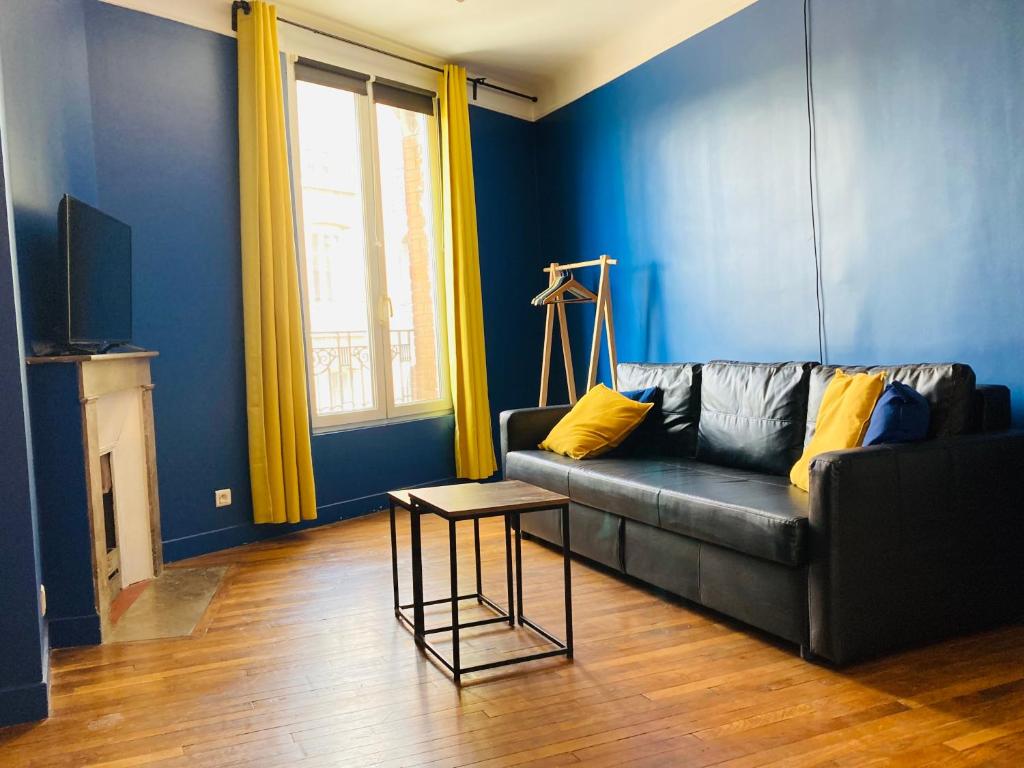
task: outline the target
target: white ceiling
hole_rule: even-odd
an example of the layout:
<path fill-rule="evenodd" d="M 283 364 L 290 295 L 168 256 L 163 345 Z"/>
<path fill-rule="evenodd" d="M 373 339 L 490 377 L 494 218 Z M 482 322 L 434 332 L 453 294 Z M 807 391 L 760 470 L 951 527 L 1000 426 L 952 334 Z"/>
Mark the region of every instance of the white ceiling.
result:
<path fill-rule="evenodd" d="M 677 5 L 696 5 L 696 0 L 506 0 L 329 0 L 287 0 L 288 6 L 336 20 L 378 36 L 451 60 L 473 64 L 498 76 L 515 79 L 525 85 L 538 86 L 554 77 L 568 65 L 585 55 L 591 47 L 613 38 L 640 13 L 657 14 Z"/>
<path fill-rule="evenodd" d="M 430 55 L 434 59 L 465 63 L 471 74 L 487 76 L 498 82 L 536 93 L 541 99 L 536 115 L 540 116 L 567 103 L 745 7 L 756 0 L 462 0 L 278 0 L 278 16 L 316 25 L 318 21 L 333 32 L 351 31 L 364 41 L 371 37 Z M 156 4 L 150 0 L 106 0 L 209 27 L 192 16 L 217 14 L 219 28 L 227 17 L 228 0 L 178 0 Z"/>
<path fill-rule="evenodd" d="M 755 0 L 462 0 L 285 0 L 279 4 L 279 15 L 287 15 L 285 6 L 339 22 L 381 38 L 467 65 L 473 72 L 528 89 L 542 96 L 542 113 L 553 110 L 744 7 Z"/>

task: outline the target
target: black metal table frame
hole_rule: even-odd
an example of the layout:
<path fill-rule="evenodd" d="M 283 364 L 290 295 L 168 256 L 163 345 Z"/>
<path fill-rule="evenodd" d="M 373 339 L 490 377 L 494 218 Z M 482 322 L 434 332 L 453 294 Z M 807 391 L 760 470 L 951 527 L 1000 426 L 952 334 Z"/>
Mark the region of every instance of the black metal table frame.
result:
<path fill-rule="evenodd" d="M 388 493 L 392 565 L 394 608 L 396 617 L 412 629 L 417 646 L 427 651 L 452 673 L 456 684 L 461 684 L 461 675 L 562 655 L 573 659 L 573 646 L 569 504 L 541 506 L 535 509 L 468 515 L 459 520 L 448 518 L 449 538 L 450 596 L 427 601 L 423 599 L 421 515 L 439 513 L 416 499 L 408 503 Z M 563 539 L 563 576 L 566 634 L 564 642 L 524 614 L 521 514 L 552 509 L 558 510 L 561 516 Z M 461 666 L 460 631 L 467 628 L 506 622 L 513 628 L 518 620 L 519 625 L 530 629 L 557 647 L 552 650 L 533 653 L 465 667 Z M 482 592 L 479 520 L 490 517 L 504 517 L 505 532 L 506 580 L 509 607 L 507 611 Z M 413 603 L 400 604 L 397 553 L 396 507 L 408 510 L 410 520 Z M 457 522 L 473 521 L 476 593 L 458 594 Z M 459 621 L 459 602 L 474 599 L 495 613 L 493 617 L 466 622 Z M 451 603 L 451 623 L 444 626 L 425 628 L 425 606 Z M 452 658 L 451 662 L 427 640 L 427 634 L 452 632 Z M 515 565 L 513 574 L 512 547 L 513 530 Z M 412 620 L 405 612 L 410 609 L 414 610 Z M 515 605 L 513 609 L 513 580 L 515 584 Z"/>

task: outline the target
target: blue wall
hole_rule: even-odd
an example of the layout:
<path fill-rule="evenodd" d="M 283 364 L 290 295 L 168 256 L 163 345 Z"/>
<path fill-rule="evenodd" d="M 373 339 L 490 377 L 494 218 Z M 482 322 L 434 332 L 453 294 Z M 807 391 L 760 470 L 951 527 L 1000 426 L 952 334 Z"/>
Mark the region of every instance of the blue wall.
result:
<path fill-rule="evenodd" d="M 82 0 L 7 0 L 4 4 L 0 38 L 4 53 L 4 74 L 6 85 L 9 162 L 23 300 L 24 335 L 26 339 L 53 338 L 54 307 L 60 307 L 59 283 L 52 278 L 61 271 L 57 244 L 56 211 L 61 196 L 66 192 L 94 204 L 96 200 L 96 177 Z"/>
<path fill-rule="evenodd" d="M 481 264 L 482 291 L 484 299 L 486 354 L 493 429 L 497 446 L 500 410 L 532 406 L 537 403 L 544 322 L 544 312 L 530 305 L 528 300 L 547 284 L 541 270 L 547 263 L 541 254 L 539 224 L 537 218 L 536 125 L 485 109 L 471 107 L 470 114 Z"/>
<path fill-rule="evenodd" d="M 17 271 L 10 224 L 11 212 L 6 181 L 6 129 L 0 104 L 0 403 L 0 464 L 4 469 L 0 476 L 0 496 L 2 506 L 3 534 L 0 538 L 0 563 L 4 564 L 0 584 L 0 633 L 5 651 L 0 655 L 0 726 L 45 716 L 48 705 L 46 678 L 47 670 L 45 632 L 39 608 L 40 563 L 31 458 L 31 440 L 28 419 L 19 317 Z"/>
<path fill-rule="evenodd" d="M 172 560 L 294 530 L 300 526 L 253 526 L 247 469 L 238 222 L 235 43 L 228 38 L 90 0 L 13 0 L 5 6 L 0 38 L 8 122 L 0 126 L 11 160 L 10 184 L 0 190 L 9 195 L 21 269 L 24 328 L 18 322 L 16 269 L 0 270 L 0 393 L 5 403 L 23 403 L 24 386 L 21 341 L 52 337 L 53 275 L 58 273 L 56 207 L 65 191 L 103 208 L 133 225 L 134 340 L 162 353 L 154 363 L 157 439 L 165 559 Z M 536 223 L 535 125 L 475 108 L 471 112 L 476 173 L 490 381 L 495 426 L 498 410 L 532 403 L 536 382 L 518 362 L 526 337 L 539 336 L 538 315 L 517 298 L 535 290 L 540 263 Z M 0 663 L 0 722 L 37 718 L 46 713 L 45 628 L 37 616 L 40 573 L 26 407 L 8 406 L 1 415 L 0 455 L 7 470 L 0 482 L 5 500 L 4 579 L 0 580 L 0 634 L 8 638 Z M 393 487 L 436 482 L 453 476 L 451 416 L 313 436 L 320 524 L 367 512 L 383 503 L 383 492 Z M 64 582 L 82 584 L 80 569 L 89 557 L 84 515 L 73 525 L 43 531 L 42 550 L 50 581 L 54 644 L 93 640 L 99 623 L 90 612 L 92 592 L 62 588 Z M 44 437 L 38 471 L 48 477 L 82 475 L 74 452 L 60 449 L 81 444 L 76 422 L 65 412 L 78 406 L 62 365 L 32 370 L 34 422 Z M 42 485 L 40 503 L 55 520 L 80 512 L 84 502 L 72 483 Z M 214 488 L 232 487 L 234 506 L 217 511 L 211 501 Z M 6 208 L 0 219 L 0 264 L 9 262 Z"/>
<path fill-rule="evenodd" d="M 46 711 L 45 627 L 40 626 L 38 598 L 40 577 L 39 550 L 30 451 L 31 437 L 25 423 L 28 411 L 23 399 L 24 371 L 20 339 L 47 335 L 54 300 L 52 277 L 58 257 L 55 217 L 59 197 L 67 191 L 87 201 L 96 201 L 96 182 L 82 3 L 57 0 L 8 0 L 4 5 L 0 36 L 5 122 L 3 126 L 7 166 L 6 201 L 11 207 L 11 223 L 16 244 L 17 270 L 10 270 L 6 216 L 0 232 L 0 279 L 0 402 L 4 403 L 0 432 L 0 460 L 5 468 L 0 485 L 0 498 L 4 499 L 4 535 L 0 548 L 4 569 L 0 597 L 4 610 L 0 625 L 5 648 L 0 665 L 0 721 L 42 717 Z M 18 288 L 8 282 L 19 275 L 21 328 L 18 323 Z"/>
<path fill-rule="evenodd" d="M 153 364 L 154 396 L 163 537 L 168 543 L 166 558 L 205 549 L 201 541 L 187 543 L 192 536 L 247 525 L 250 505 L 246 451 L 237 180 L 238 169 L 235 44 L 228 38 L 113 6 L 90 2 L 85 5 L 99 205 L 133 227 L 133 323 L 135 344 L 161 352 Z M 213 507 L 213 490 L 232 487 L 234 505 L 223 510 Z"/>
<path fill-rule="evenodd" d="M 247 470 L 238 233 L 235 49 L 234 40 L 89 0 L 13 0 L 5 5 L 0 40 L 6 122 L 0 113 L 0 132 L 10 165 L 0 177 L 0 266 L 0 330 L 0 459 L 5 468 L 0 487 L 4 499 L 0 631 L 6 642 L 0 658 L 0 724 L 42 717 L 47 709 L 46 627 L 39 619 L 40 547 L 35 510 L 22 341 L 52 337 L 53 275 L 58 273 L 56 205 L 65 191 L 107 209 L 133 225 L 136 342 L 162 351 L 154 367 L 165 559 L 171 560 L 290 531 L 294 526 L 252 526 Z M 314 436 L 313 445 L 321 523 L 364 513 L 382 504 L 387 488 L 446 480 L 453 474 L 451 417 Z M 506 230 L 509 216 L 534 207 L 533 125 L 474 110 L 475 152 L 489 169 L 478 177 L 485 284 L 493 289 L 515 285 L 522 278 L 515 260 L 538 251 L 531 226 Z M 94 640 L 98 624 L 78 569 L 88 563 L 88 536 L 83 515 L 72 525 L 42 531 L 42 549 L 51 586 L 54 644 Z M 82 444 L 65 410 L 78 407 L 73 389 L 55 367 L 33 369 L 34 420 L 43 437 L 38 471 L 48 477 L 82 475 L 74 453 L 59 449 Z M 83 500 L 72 484 L 45 482 L 39 501 L 56 520 L 80 513 Z M 520 405 L 519 371 L 497 358 L 494 408 Z M 501 339 L 527 320 L 499 298 L 486 317 L 488 336 Z M 218 487 L 234 488 L 234 506 L 216 511 L 211 494 Z M 60 389 L 64 406 L 47 402 Z"/>
<path fill-rule="evenodd" d="M 541 214 L 544 249 L 552 259 L 606 252 L 623 260 L 612 274 L 620 360 L 818 359 L 807 176 L 808 170 L 801 0 L 762 0 L 540 121 Z M 812 2 L 822 254 L 829 360 L 834 363 L 961 360 L 973 365 L 981 382 L 1008 383 L 1013 389 L 1016 422 L 1024 421 L 1024 369 L 1019 352 L 1024 341 L 1024 220 L 1019 211 L 1024 175 L 1021 146 L 1024 124 L 1024 4 L 1008 0 L 962 3 L 953 0 L 859 0 L 855 2 Z M 579 334 L 578 351 L 590 340 Z"/>
<path fill-rule="evenodd" d="M 540 288 L 542 264 L 609 253 L 621 259 L 613 278 L 620 359 L 817 358 L 808 183 L 801 0 L 762 0 L 533 125 L 479 109 L 471 109 L 492 410 L 531 404 L 536 396 L 542 316 L 525 301 Z M 134 225 L 136 341 L 161 351 L 154 369 L 165 556 L 170 560 L 292 530 L 250 524 L 241 339 L 234 43 L 231 39 L 91 0 L 7 0 L 0 34 L 9 176 L 0 186 L 12 203 L 26 340 L 46 335 L 56 248 L 55 205 L 64 191 L 98 204 Z M 1024 314 L 1024 219 L 1018 211 L 1024 180 L 1020 141 L 1024 130 L 1024 5 L 1011 0 L 812 2 L 823 272 L 829 360 L 867 363 L 951 358 L 973 364 L 981 380 L 1012 385 L 1017 423 L 1024 421 Z M 16 405 L 2 413 L 0 494 L 8 503 L 0 552 L 13 577 L 0 581 L 0 631 L 9 641 L 0 660 L 0 697 L 16 692 L 25 714 L 45 706 L 44 629 L 37 618 L 38 552 L 17 312 L 17 270 L 0 269 L 0 395 Z M 452 473 L 451 417 L 314 436 L 313 448 L 322 523 L 369 511 L 389 487 L 446 480 Z M 234 506 L 216 511 L 211 493 L 222 486 L 234 489 Z M 589 341 L 586 321 L 576 323 L 576 352 L 583 359 Z M 0 265 L 10 262 L 5 215 L 0 215 Z"/>
<path fill-rule="evenodd" d="M 238 207 L 236 51 L 233 39 L 136 12 L 87 0 L 85 10 L 99 205 L 134 226 L 135 342 L 161 352 L 154 364 L 156 426 L 165 557 L 170 560 L 287 532 L 293 527 L 252 525 L 246 442 Z M 516 355 L 518 329 L 535 319 L 526 306 L 510 306 L 506 291 L 536 277 L 523 271 L 522 261 L 539 262 L 533 216 L 536 182 L 532 124 L 474 108 L 472 120 L 480 215 L 481 254 L 488 338 L 509 339 L 508 348 Z M 381 505 L 388 488 L 442 481 L 453 476 L 452 417 L 314 435 L 313 448 L 320 524 L 361 514 Z M 529 404 L 521 367 L 508 365 L 509 356 L 490 355 L 493 409 Z M 229 509 L 214 509 L 213 490 L 231 486 L 235 501 Z"/>
<path fill-rule="evenodd" d="M 3 652 L 0 656 L 0 726 L 45 717 L 48 707 L 46 637 L 39 606 L 40 560 L 25 376 L 24 372 L 17 258 L 14 233 L 14 212 L 8 163 L 10 147 L 5 105 L 7 99 L 3 85 L 4 54 L 10 41 L 0 38 L 0 404 L 0 505 L 3 533 L 0 537 L 0 561 L 3 565 L 0 580 L 0 635 L 3 639 Z"/>
<path fill-rule="evenodd" d="M 34 471 L 37 478 L 36 493 L 43 583 L 47 585 L 47 624 L 50 647 L 56 648 L 99 643 L 101 639 L 100 619 L 96 609 L 92 562 L 93 552 L 90 520 L 86 513 L 88 498 L 82 448 L 84 443 L 77 365 L 33 365 L 28 370 L 29 403 L 32 417 Z"/>

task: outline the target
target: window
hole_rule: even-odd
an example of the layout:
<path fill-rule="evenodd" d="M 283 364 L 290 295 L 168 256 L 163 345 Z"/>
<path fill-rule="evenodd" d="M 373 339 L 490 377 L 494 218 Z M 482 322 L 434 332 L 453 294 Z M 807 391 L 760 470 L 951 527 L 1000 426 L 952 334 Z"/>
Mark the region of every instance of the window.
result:
<path fill-rule="evenodd" d="M 292 146 L 298 216 L 301 233 L 309 386 L 314 427 L 327 427 L 439 412 L 450 408 L 444 345 L 439 238 L 438 130 L 432 93 L 300 59 L 295 68 Z"/>

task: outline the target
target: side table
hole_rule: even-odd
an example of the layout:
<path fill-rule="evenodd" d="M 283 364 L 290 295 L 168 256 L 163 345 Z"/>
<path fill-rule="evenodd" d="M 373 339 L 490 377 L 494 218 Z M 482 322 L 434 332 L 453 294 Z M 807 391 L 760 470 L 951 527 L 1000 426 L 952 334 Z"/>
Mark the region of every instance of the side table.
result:
<path fill-rule="evenodd" d="M 389 492 L 395 616 L 412 627 L 416 644 L 433 655 L 453 674 L 456 684 L 461 684 L 462 675 L 513 664 L 562 655 L 573 659 L 569 498 L 520 481 L 504 481 L 493 483 L 471 483 Z M 521 516 L 530 512 L 558 509 L 562 518 L 563 579 L 566 632 L 564 641 L 526 616 L 524 611 Z M 460 630 L 475 626 L 505 622 L 514 628 L 516 621 L 554 645 L 553 649 L 467 666 L 461 664 Z M 448 521 L 450 573 L 450 597 L 423 600 L 421 516 L 425 514 L 435 514 Z M 506 579 L 509 606 L 506 611 L 483 594 L 480 558 L 479 520 L 492 517 L 504 517 L 505 531 Z M 400 603 L 397 570 L 397 542 L 395 518 L 397 508 L 407 509 L 410 517 L 413 602 L 405 605 Z M 458 590 L 457 523 L 473 520 L 476 579 L 476 593 L 460 595 Z M 476 599 L 496 614 L 492 617 L 468 622 L 460 622 L 459 602 Z M 425 605 L 451 604 L 451 623 L 445 626 L 426 628 L 424 616 Z M 450 631 L 452 635 L 452 659 L 448 659 L 426 638 L 430 634 Z M 515 568 L 513 572 L 511 539 L 514 529 Z M 513 579 L 515 583 L 515 608 L 512 601 Z M 414 613 L 411 621 L 405 612 L 411 608 Z"/>

